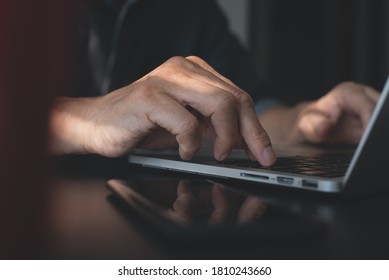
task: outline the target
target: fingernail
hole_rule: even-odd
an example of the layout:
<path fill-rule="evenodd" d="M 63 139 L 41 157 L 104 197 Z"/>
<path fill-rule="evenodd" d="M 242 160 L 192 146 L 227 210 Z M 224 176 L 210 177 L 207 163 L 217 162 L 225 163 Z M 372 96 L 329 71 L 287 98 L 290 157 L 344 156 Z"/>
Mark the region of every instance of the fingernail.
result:
<path fill-rule="evenodd" d="M 271 146 L 267 146 L 269 147 L 264 148 L 262 152 L 262 155 L 266 163 L 266 165 L 272 165 L 276 160 L 276 156 Z"/>
<path fill-rule="evenodd" d="M 190 159 L 194 156 L 186 151 L 184 151 L 180 146 L 179 153 L 182 160 L 187 161 L 192 160 Z"/>
<path fill-rule="evenodd" d="M 227 159 L 229 155 L 229 152 L 223 152 L 225 153 L 217 154 L 215 153 L 214 155 L 216 160 L 221 161 L 223 161 Z"/>

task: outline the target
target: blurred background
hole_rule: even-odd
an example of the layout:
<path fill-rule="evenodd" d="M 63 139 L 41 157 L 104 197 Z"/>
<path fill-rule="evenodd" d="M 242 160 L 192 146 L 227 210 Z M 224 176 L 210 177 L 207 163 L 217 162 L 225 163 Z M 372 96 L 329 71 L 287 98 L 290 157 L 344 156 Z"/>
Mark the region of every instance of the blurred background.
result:
<path fill-rule="evenodd" d="M 339 82 L 351 80 L 370 85 L 381 91 L 386 78 L 389 73 L 389 19 L 387 15 L 389 11 L 389 1 L 383 0 L 329 0 L 323 1 L 301 0 L 217 0 L 230 20 L 231 28 L 244 45 L 248 47 L 251 53 L 257 76 L 268 83 L 276 90 L 283 101 L 293 104 L 301 100 L 315 99 L 328 91 Z"/>

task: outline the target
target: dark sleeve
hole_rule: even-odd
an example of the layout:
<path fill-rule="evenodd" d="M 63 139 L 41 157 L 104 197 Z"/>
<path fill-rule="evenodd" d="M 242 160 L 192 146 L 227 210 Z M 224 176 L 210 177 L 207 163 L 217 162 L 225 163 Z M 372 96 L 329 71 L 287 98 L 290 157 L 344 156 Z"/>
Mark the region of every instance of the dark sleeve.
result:
<path fill-rule="evenodd" d="M 230 32 L 228 23 L 220 8 L 214 0 L 141 0 L 133 7 L 128 16 L 127 25 L 123 31 L 123 38 L 119 52 L 120 61 L 118 61 L 117 88 L 146 74 L 172 56 L 182 56 L 195 55 L 202 58 L 218 71 L 250 94 L 256 101 L 262 98 L 267 98 L 271 94 L 270 89 L 256 79 L 254 72 L 251 68 L 247 51 L 241 45 L 235 36 Z M 124 72 L 128 76 L 122 76 Z"/>
<path fill-rule="evenodd" d="M 253 96 L 255 101 L 269 96 L 270 90 L 257 80 L 250 66 L 250 62 L 247 52 L 240 44 L 236 37 L 230 32 L 227 20 L 217 4 L 215 0 L 138 0 L 129 10 L 124 21 L 116 54 L 116 59 L 112 76 L 112 85 L 110 91 L 133 82 L 148 73 L 173 56 L 182 56 L 195 55 L 202 58 L 218 71 Z M 100 38 L 109 38 L 105 33 L 113 30 L 105 27 L 110 24 L 112 14 L 106 9 L 100 9 L 99 1 L 95 0 L 89 4 L 93 6 L 88 10 L 89 18 L 98 18 L 100 24 L 106 22 L 102 28 L 97 28 L 96 21 L 88 21 L 89 29 L 99 30 Z M 87 67 L 81 68 L 83 75 L 82 83 L 94 85 L 87 73 L 91 71 L 91 62 L 86 62 Z M 95 92 L 95 87 L 89 86 L 89 92 Z M 107 45 L 113 44 L 108 39 Z"/>
<path fill-rule="evenodd" d="M 225 16 L 215 1 L 204 0 L 199 2 L 203 2 L 203 24 L 200 37 L 201 47 L 198 54 L 219 72 L 231 80 L 240 87 L 249 93 L 257 103 L 260 99 L 267 99 L 272 97 L 272 90 L 265 84 L 257 79 L 252 65 L 251 65 L 247 50 L 243 47 L 235 36 L 230 32 L 229 25 Z"/>

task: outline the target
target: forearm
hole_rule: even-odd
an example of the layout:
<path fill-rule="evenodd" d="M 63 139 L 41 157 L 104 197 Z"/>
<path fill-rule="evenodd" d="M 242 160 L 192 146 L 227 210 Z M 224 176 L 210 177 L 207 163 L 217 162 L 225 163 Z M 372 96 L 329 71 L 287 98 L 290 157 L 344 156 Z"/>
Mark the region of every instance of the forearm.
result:
<path fill-rule="evenodd" d="M 49 131 L 50 138 L 49 145 L 49 152 L 54 155 L 59 155 L 77 153 L 85 153 L 87 152 L 84 146 L 85 134 L 87 132 L 88 120 L 87 115 L 89 98 L 80 98 L 58 97 L 53 102 L 50 116 Z"/>

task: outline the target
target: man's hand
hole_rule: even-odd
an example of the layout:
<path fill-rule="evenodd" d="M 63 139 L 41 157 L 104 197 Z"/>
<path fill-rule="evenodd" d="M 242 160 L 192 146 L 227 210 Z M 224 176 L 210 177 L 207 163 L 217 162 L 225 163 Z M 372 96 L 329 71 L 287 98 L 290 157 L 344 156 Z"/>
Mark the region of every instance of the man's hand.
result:
<path fill-rule="evenodd" d="M 368 123 L 375 106 L 379 98 L 379 93 L 371 87 L 351 82 L 345 82 L 340 84 L 328 93 L 316 101 L 312 102 L 301 103 L 291 109 L 279 107 L 265 112 L 263 116 L 259 116 L 261 121 L 269 132 L 274 142 L 282 143 L 297 144 L 307 142 L 318 144 L 322 143 L 337 144 L 354 144 L 358 143 Z M 272 129 L 277 123 L 282 125 Z"/>
<path fill-rule="evenodd" d="M 275 157 L 268 135 L 260 124 L 255 113 L 253 102 L 249 95 L 217 72 L 199 57 L 174 57 L 139 80 L 125 87 L 101 97 L 91 98 L 59 98 L 54 106 L 51 119 L 52 149 L 55 153 L 95 153 L 112 157 L 124 155 L 137 147 L 154 148 L 164 148 L 178 146 L 181 157 L 188 160 L 199 150 L 203 137 L 214 141 L 214 155 L 217 160 L 225 160 L 233 147 L 239 146 L 245 148 L 249 156 L 267 167 L 275 162 Z"/>
<path fill-rule="evenodd" d="M 346 82 L 337 86 L 326 95 L 317 101 L 310 104 L 303 109 L 299 116 L 298 123 L 298 128 L 304 139 L 314 143 L 321 143 L 325 142 L 339 144 L 357 144 L 366 128 L 372 113 L 379 98 L 379 93 L 372 88 L 363 85 L 350 82 Z"/>

